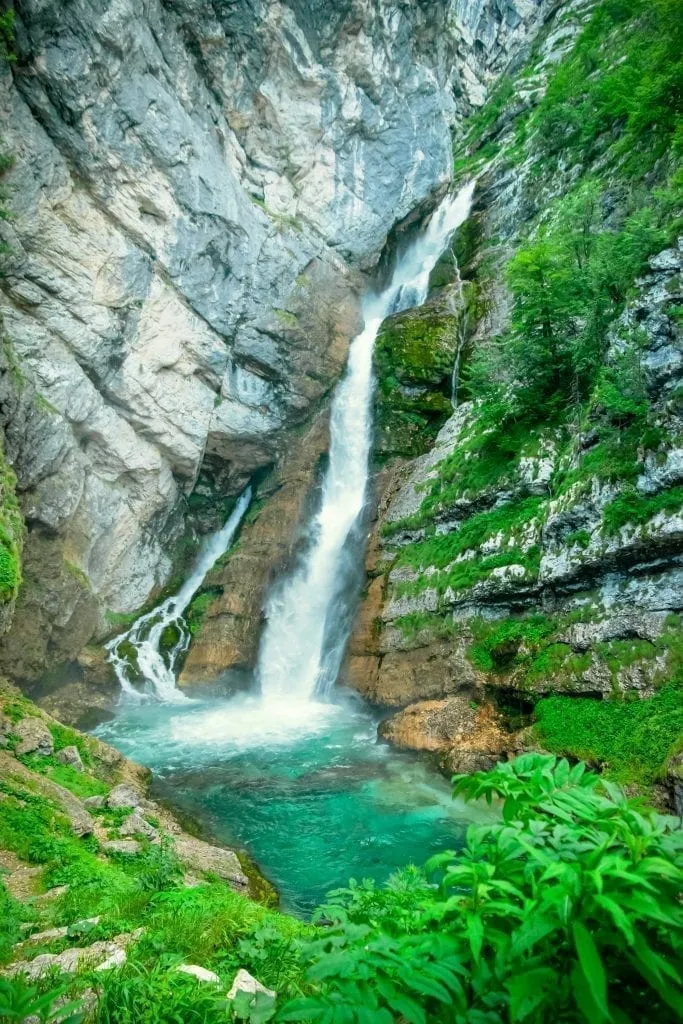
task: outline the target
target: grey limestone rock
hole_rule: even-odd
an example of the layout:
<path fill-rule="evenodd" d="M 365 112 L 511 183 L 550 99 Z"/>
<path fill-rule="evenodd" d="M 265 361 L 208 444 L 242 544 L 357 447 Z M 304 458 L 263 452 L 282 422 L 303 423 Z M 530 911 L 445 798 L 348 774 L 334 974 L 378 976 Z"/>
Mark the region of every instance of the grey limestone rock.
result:
<path fill-rule="evenodd" d="M 57 760 L 61 763 L 81 772 L 85 769 L 77 746 L 70 745 L 59 750 L 56 755 Z"/>
<path fill-rule="evenodd" d="M 40 717 L 27 716 L 19 721 L 12 727 L 12 731 L 19 737 L 15 750 L 17 755 L 21 755 L 33 753 L 43 756 L 50 756 L 54 749 L 54 740 L 50 731 Z"/>
<path fill-rule="evenodd" d="M 120 808 L 137 808 L 141 803 L 142 797 L 132 786 L 127 783 L 121 783 L 113 788 L 108 795 L 106 799 L 106 806 L 113 809 Z"/>

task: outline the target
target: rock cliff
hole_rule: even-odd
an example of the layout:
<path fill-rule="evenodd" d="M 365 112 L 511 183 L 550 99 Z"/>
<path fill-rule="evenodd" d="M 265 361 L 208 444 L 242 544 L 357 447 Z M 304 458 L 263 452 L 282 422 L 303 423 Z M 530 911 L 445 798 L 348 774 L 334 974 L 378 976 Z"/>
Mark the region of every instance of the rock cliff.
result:
<path fill-rule="evenodd" d="M 530 742 L 601 762 L 597 720 L 640 756 L 617 716 L 645 714 L 650 706 L 661 734 L 649 751 L 648 783 L 661 776 L 683 726 L 679 668 L 683 598 L 683 461 L 681 453 L 683 358 L 680 306 L 683 284 L 683 242 L 675 214 L 681 200 L 675 160 L 666 137 L 637 136 L 638 165 L 629 161 L 622 138 L 628 115 L 616 123 L 595 113 L 606 78 L 648 44 L 643 22 L 609 22 L 589 4 L 575 2 L 544 26 L 527 66 L 513 71 L 456 146 L 456 167 L 463 178 L 478 177 L 472 215 L 454 242 L 458 278 L 449 286 L 446 260 L 431 301 L 433 314 L 417 331 L 418 373 L 403 383 L 404 362 L 378 345 L 378 511 L 368 558 L 369 583 L 350 646 L 345 680 L 375 704 L 408 709 L 383 725 L 383 736 L 407 746 L 441 751 L 448 769 L 492 764 L 506 745 L 477 719 L 507 723 L 510 752 Z M 468 311 L 466 372 L 460 383 L 462 402 L 431 443 L 432 415 L 448 392 L 434 356 L 434 324 L 454 336 L 452 296 L 463 296 L 463 277 Z M 393 334 L 411 334 L 411 318 L 398 318 Z M 591 719 L 591 730 L 569 729 L 571 717 Z M 582 105 L 582 121 L 574 120 L 573 105 Z M 512 734 L 534 720 L 532 733 Z M 467 699 L 480 709 L 466 716 Z"/>
<path fill-rule="evenodd" d="M 175 559 L 174 544 L 187 528 L 187 500 L 196 487 L 218 504 L 238 492 L 254 471 L 283 459 L 289 432 L 316 414 L 344 363 L 346 346 L 357 325 L 355 304 L 362 271 L 374 267 L 390 228 L 443 187 L 451 175 L 450 126 L 483 98 L 489 84 L 534 31 L 545 5 L 524 0 L 390 4 L 380 0 L 316 3 L 131 0 L 82 0 L 69 4 L 17 0 L 15 61 L 2 70 L 3 145 L 15 160 L 6 180 L 13 217 L 1 226 L 11 248 L 2 279 L 4 339 L 0 414 L 29 532 L 24 586 L 5 667 L 17 678 L 29 678 L 77 653 L 88 639 L 107 630 L 106 614 L 131 612 L 168 580 Z"/>

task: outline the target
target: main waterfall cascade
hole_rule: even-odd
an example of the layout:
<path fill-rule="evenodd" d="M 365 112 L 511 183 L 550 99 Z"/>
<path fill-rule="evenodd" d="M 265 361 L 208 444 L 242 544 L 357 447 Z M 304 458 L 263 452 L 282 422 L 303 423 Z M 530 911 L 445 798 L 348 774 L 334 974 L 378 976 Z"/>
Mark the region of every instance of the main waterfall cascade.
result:
<path fill-rule="evenodd" d="M 152 687 L 154 696 L 159 700 L 177 702 L 187 699 L 177 686 L 175 672 L 179 659 L 189 645 L 191 635 L 184 618 L 184 614 L 198 588 L 219 557 L 227 551 L 251 501 L 251 488 L 247 487 L 239 497 L 231 514 L 223 527 L 207 538 L 200 551 L 189 576 L 178 592 L 138 619 L 129 630 L 115 637 L 107 646 L 108 655 L 124 693 L 137 700 L 145 696 L 134 686 L 131 676 L 130 648 L 134 648 L 134 657 L 139 675 Z M 170 626 L 177 634 L 177 639 L 167 647 L 165 659 L 161 651 L 162 635 Z"/>
<path fill-rule="evenodd" d="M 244 743 L 256 728 L 260 736 L 269 734 L 268 722 L 278 731 L 316 720 L 340 669 L 352 617 L 353 580 L 362 564 L 362 513 L 366 502 L 372 432 L 373 348 L 381 324 L 388 315 L 421 305 L 427 297 L 431 272 L 454 233 L 469 215 L 475 183 L 470 182 L 453 195 L 445 196 L 424 230 L 398 256 L 390 281 L 382 291 L 367 293 L 362 305 L 364 328 L 351 343 L 346 371 L 334 394 L 331 413 L 329 463 L 323 480 L 320 506 L 311 523 L 309 548 L 291 575 L 275 586 L 267 602 L 266 624 L 259 651 L 257 678 L 260 689 L 260 725 L 252 719 L 255 709 L 253 700 L 231 706 L 231 732 Z M 204 544 L 191 574 L 178 593 L 138 619 L 129 630 L 114 638 L 106 647 L 124 694 L 138 700 L 143 696 L 131 676 L 143 677 L 159 701 L 180 702 L 187 699 L 176 685 L 176 665 L 190 643 L 190 634 L 183 616 L 192 598 L 217 558 L 227 550 L 251 500 L 251 489 L 244 490 L 226 524 Z M 177 632 L 177 639 L 161 651 L 162 636 L 169 626 Z"/>
<path fill-rule="evenodd" d="M 362 555 L 359 544 L 353 552 L 346 550 L 360 519 L 366 500 L 372 432 L 373 349 L 378 330 L 386 316 L 423 304 L 427 296 L 431 272 L 455 231 L 469 216 L 475 182 L 468 183 L 455 195 L 445 197 L 424 231 L 399 256 L 389 284 L 379 293 L 368 294 L 363 303 L 364 329 L 351 343 L 347 371 L 336 391 L 332 404 L 329 463 L 324 479 L 320 507 L 310 527 L 311 541 L 306 555 L 290 577 L 272 592 L 266 611 L 267 621 L 259 652 L 258 678 L 264 703 L 288 701 L 308 702 L 316 697 L 324 699 L 337 678 L 348 634 L 350 617 L 344 599 L 356 563 Z"/>

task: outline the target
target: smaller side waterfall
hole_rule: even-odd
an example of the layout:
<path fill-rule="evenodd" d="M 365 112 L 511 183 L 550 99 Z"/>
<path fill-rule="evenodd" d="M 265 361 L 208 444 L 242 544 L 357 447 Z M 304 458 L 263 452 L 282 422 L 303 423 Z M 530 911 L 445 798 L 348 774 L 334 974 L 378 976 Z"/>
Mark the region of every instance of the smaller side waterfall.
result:
<path fill-rule="evenodd" d="M 227 551 L 251 501 L 251 488 L 247 487 L 240 496 L 230 516 L 223 527 L 206 539 L 189 576 L 179 591 L 151 611 L 139 617 L 130 629 L 116 637 L 107 644 L 108 659 L 112 663 L 123 692 L 139 700 L 146 696 L 134 686 L 133 675 L 151 685 L 154 697 L 162 701 L 183 701 L 187 699 L 176 685 L 175 671 L 180 657 L 187 649 L 190 639 L 190 632 L 182 616 L 208 572 L 220 556 Z M 162 634 L 170 626 L 178 636 L 163 655 L 161 649 Z M 136 662 L 137 672 L 131 661 Z"/>

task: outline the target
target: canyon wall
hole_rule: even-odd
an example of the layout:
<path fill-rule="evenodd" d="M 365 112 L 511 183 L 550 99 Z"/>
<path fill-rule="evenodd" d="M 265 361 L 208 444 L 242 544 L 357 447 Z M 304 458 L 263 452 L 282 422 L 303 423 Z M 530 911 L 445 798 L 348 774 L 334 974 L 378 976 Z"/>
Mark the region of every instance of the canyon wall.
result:
<path fill-rule="evenodd" d="M 290 434 L 317 416 L 344 363 L 347 345 L 358 325 L 357 298 L 364 272 L 374 267 L 391 227 L 446 186 L 451 174 L 451 125 L 486 93 L 486 89 L 541 18 L 542 6 L 525 0 L 393 4 L 381 0 L 326 3 L 82 0 L 69 3 L 17 0 L 15 60 L 1 70 L 3 145 L 15 160 L 6 180 L 12 217 L 0 226 L 10 247 L 1 281 L 4 328 L 0 383 L 0 417 L 28 531 L 23 589 L 0 661 L 13 678 L 30 679 L 72 656 L 164 585 L 178 561 L 179 538 L 188 533 L 188 497 L 197 496 L 221 511 L 255 471 L 285 460 Z"/>

